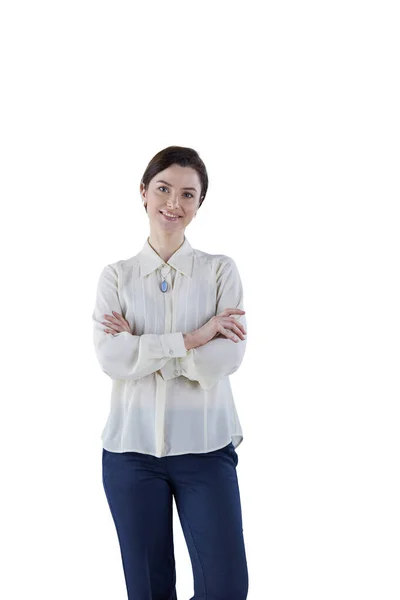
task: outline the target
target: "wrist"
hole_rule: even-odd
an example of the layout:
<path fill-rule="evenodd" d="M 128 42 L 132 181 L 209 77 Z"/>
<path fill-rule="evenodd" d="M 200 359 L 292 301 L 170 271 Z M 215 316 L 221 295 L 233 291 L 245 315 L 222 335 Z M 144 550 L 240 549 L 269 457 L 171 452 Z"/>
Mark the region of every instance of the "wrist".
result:
<path fill-rule="evenodd" d="M 196 339 L 195 336 L 194 332 L 191 332 L 183 334 L 184 344 L 187 350 L 193 349 L 193 348 L 197 347 Z"/>

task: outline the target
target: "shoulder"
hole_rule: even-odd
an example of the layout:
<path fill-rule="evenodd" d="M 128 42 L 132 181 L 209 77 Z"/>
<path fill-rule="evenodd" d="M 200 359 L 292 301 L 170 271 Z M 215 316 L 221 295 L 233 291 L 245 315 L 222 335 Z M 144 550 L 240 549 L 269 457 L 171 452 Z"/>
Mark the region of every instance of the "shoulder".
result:
<path fill-rule="evenodd" d="M 218 269 L 225 265 L 233 264 L 234 262 L 233 258 L 227 255 L 223 254 L 212 254 L 196 249 L 194 251 L 194 255 L 197 262 L 208 264 L 212 265 Z"/>
<path fill-rule="evenodd" d="M 126 273 L 131 273 L 136 264 L 138 264 L 138 257 L 137 255 L 126 259 L 122 259 L 103 265 L 99 274 L 100 283 L 112 283 L 116 285 L 126 278 L 122 279 Z"/>
<path fill-rule="evenodd" d="M 133 267 L 139 264 L 139 254 L 134 256 L 126 259 L 121 259 L 110 263 L 104 266 L 104 269 L 110 270 L 117 274 L 121 274 L 127 271 L 131 271 Z"/>
<path fill-rule="evenodd" d="M 219 253 L 217 254 L 213 254 L 198 250 L 194 250 L 196 268 L 203 270 L 208 274 L 204 277 L 210 277 L 210 280 L 215 280 L 218 284 L 225 280 L 235 278 L 240 278 L 239 272 L 235 260 L 229 255 Z"/>

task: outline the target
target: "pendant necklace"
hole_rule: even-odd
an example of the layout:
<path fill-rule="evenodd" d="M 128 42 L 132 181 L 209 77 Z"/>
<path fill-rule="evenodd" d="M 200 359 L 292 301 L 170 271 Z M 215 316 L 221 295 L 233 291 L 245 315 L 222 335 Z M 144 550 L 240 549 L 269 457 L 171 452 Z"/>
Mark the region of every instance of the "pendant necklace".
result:
<path fill-rule="evenodd" d="M 160 268 L 160 273 L 162 280 L 160 284 L 160 287 L 161 291 L 165 293 L 168 289 L 168 282 L 166 281 L 166 277 L 168 274 L 171 268 L 169 265 L 169 268 L 168 272 L 165 277 L 162 274 L 162 272 Z"/>

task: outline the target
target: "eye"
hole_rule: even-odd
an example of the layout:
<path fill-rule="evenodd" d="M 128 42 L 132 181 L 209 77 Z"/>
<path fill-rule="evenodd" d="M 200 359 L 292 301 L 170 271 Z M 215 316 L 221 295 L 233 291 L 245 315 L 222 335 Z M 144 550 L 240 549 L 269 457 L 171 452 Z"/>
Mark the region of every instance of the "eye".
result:
<path fill-rule="evenodd" d="M 185 193 L 190 195 L 189 196 L 193 197 L 193 195 L 191 193 L 187 192 Z"/>
<path fill-rule="evenodd" d="M 159 189 L 165 188 L 163 189 L 169 189 L 164 186 L 159 186 L 158 190 Z"/>

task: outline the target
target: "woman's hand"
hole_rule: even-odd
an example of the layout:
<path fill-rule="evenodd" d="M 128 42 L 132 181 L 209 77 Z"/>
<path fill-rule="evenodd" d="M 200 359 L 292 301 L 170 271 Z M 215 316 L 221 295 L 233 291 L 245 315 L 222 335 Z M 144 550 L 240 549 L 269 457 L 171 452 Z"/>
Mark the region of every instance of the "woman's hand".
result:
<path fill-rule="evenodd" d="M 212 339 L 223 336 L 235 342 L 239 342 L 240 340 L 244 340 L 247 333 L 244 328 L 243 324 L 238 321 L 233 315 L 235 314 L 239 316 L 245 314 L 244 310 L 233 308 L 226 308 L 218 315 L 213 316 L 210 320 L 201 327 L 187 335 L 185 334 L 189 339 L 187 347 L 185 339 L 185 345 L 187 349 L 202 346 Z"/>
<path fill-rule="evenodd" d="M 103 325 L 108 325 L 111 329 L 105 329 L 105 332 L 115 334 L 123 331 L 127 331 L 132 334 L 131 329 L 129 323 L 118 313 L 112 310 L 113 316 L 106 314 L 104 316 L 109 318 L 105 320 L 111 322 L 109 323 L 103 321 Z"/>

